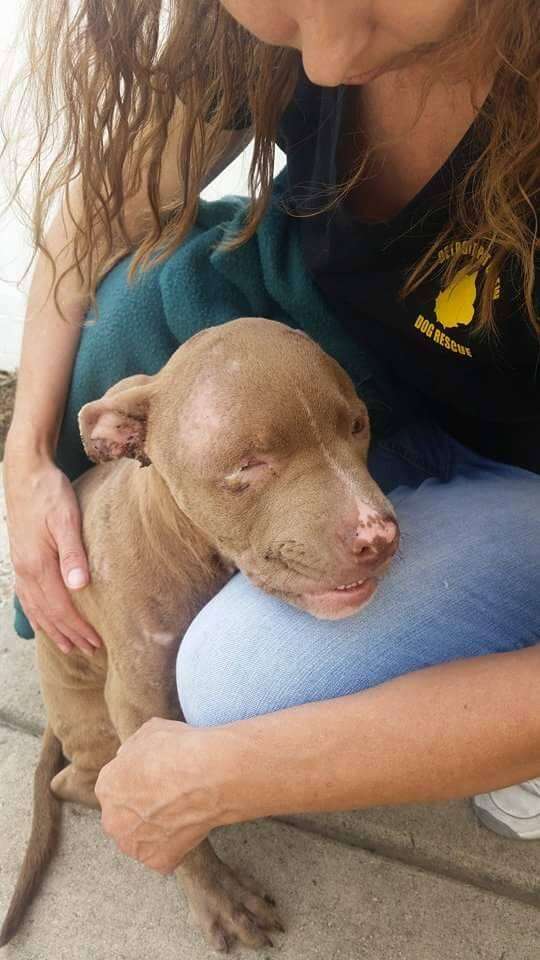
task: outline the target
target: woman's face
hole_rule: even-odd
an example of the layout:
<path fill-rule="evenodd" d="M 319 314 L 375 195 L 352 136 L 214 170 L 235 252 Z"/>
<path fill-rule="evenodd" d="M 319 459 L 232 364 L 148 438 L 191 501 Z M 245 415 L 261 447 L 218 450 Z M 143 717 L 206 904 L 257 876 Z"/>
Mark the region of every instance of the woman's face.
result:
<path fill-rule="evenodd" d="M 301 51 L 305 72 L 311 81 L 322 86 L 332 86 L 344 83 L 364 83 L 414 57 L 415 52 L 424 52 L 427 45 L 438 43 L 447 37 L 456 18 L 463 10 L 466 0 L 220 0 L 228 12 L 253 35 L 270 44 L 295 48 Z"/>

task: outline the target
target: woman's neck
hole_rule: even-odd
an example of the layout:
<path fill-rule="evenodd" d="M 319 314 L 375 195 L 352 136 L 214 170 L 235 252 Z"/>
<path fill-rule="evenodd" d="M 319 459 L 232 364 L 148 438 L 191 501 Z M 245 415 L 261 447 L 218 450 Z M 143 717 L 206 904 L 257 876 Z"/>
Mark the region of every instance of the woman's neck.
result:
<path fill-rule="evenodd" d="M 386 74 L 363 86 L 350 88 L 346 106 L 338 164 L 341 181 L 348 178 L 357 166 L 359 157 L 370 151 L 371 155 L 365 175 L 349 196 L 348 204 L 354 215 L 363 220 L 388 220 L 398 214 L 431 179 L 446 161 L 475 119 L 491 88 L 492 78 L 476 86 L 474 94 L 470 83 L 463 80 L 453 83 L 437 81 L 430 84 L 420 71 L 410 69 Z"/>

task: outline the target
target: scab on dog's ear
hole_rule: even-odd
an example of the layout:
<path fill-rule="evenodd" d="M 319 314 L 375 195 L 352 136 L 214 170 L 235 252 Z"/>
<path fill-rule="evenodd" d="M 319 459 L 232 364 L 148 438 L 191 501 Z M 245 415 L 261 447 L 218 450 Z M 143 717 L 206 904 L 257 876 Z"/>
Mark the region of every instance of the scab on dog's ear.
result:
<path fill-rule="evenodd" d="M 123 458 L 137 459 L 144 467 L 151 463 L 145 449 L 148 415 L 151 394 L 150 383 L 153 378 L 140 375 L 126 379 L 116 384 L 100 399 L 86 404 L 80 411 L 78 419 L 81 437 L 86 454 L 95 463 Z"/>

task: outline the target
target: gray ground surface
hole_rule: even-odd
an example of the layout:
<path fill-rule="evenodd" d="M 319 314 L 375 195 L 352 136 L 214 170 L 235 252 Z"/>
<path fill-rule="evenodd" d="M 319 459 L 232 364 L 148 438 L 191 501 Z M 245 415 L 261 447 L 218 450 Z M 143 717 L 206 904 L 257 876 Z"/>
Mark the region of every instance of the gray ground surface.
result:
<path fill-rule="evenodd" d="M 408 807 L 293 819 L 290 823 L 262 821 L 221 831 L 214 837 L 220 853 L 232 864 L 247 870 L 258 878 L 277 899 L 288 932 L 276 937 L 274 949 L 259 954 L 265 960 L 277 955 L 284 960 L 462 960 L 538 960 L 540 948 L 540 843 L 518 843 L 500 839 L 478 825 L 467 802 L 458 802 L 427 807 Z M 172 880 L 157 877 L 118 853 L 101 832 L 98 815 L 85 810 L 65 807 L 60 851 L 48 872 L 41 891 L 19 935 L 2 954 L 8 960 L 202 960 L 212 955 L 189 920 L 183 899 Z M 7 558 L 5 529 L 0 521 L 0 916 L 6 906 L 20 863 L 29 826 L 32 779 L 44 717 L 34 665 L 33 642 L 17 640 L 12 631 L 10 601 L 11 575 Z"/>

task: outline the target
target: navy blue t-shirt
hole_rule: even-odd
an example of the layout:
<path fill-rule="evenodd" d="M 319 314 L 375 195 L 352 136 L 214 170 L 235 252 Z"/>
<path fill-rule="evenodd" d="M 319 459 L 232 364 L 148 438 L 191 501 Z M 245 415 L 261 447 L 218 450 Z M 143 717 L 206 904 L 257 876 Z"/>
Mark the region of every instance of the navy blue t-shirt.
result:
<path fill-rule="evenodd" d="M 434 255 L 440 268 L 455 258 L 464 266 L 473 260 L 476 269 L 445 289 L 439 268 L 406 300 L 399 297 L 406 277 L 448 223 L 451 182 L 462 176 L 481 140 L 480 124 L 475 122 L 445 164 L 406 207 L 388 222 L 371 224 L 355 219 L 344 202 L 323 212 L 328 199 L 328 187 L 336 187 L 336 161 L 348 87 L 327 88 L 314 85 L 302 74 L 296 92 L 282 119 L 278 141 L 287 158 L 287 205 L 299 222 L 306 265 L 334 313 L 359 343 L 372 350 L 395 378 L 416 394 L 426 412 L 459 441 L 488 457 L 540 472 L 540 342 L 526 316 L 519 289 L 519 273 L 510 263 L 497 280 L 493 308 L 499 337 L 490 339 L 474 333 L 482 274 L 492 258 L 486 248 L 460 233 L 441 244 Z"/>

